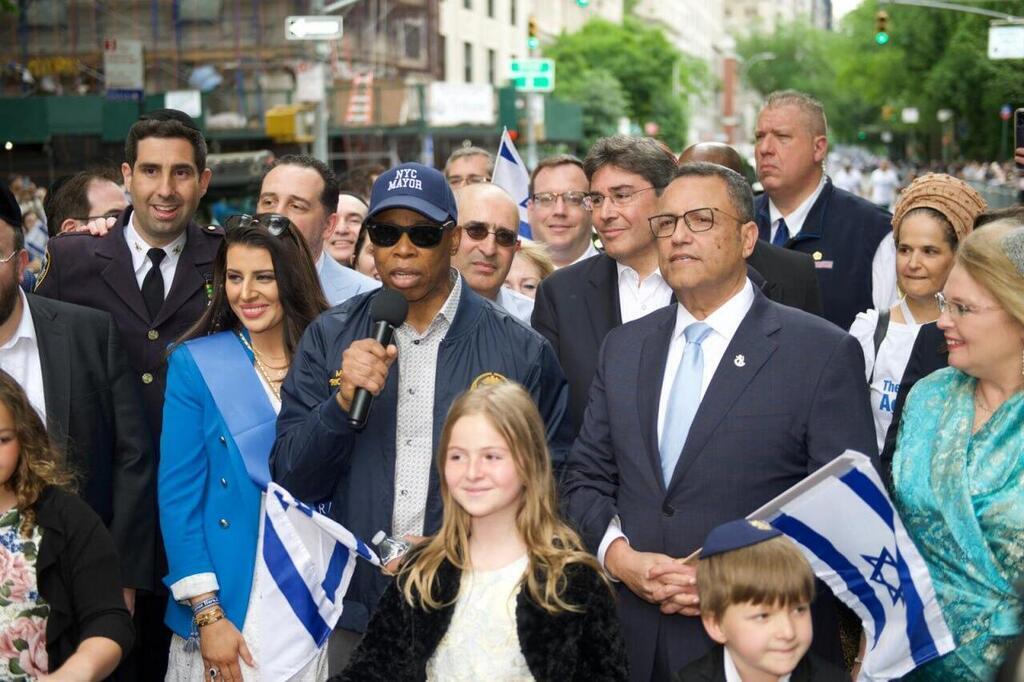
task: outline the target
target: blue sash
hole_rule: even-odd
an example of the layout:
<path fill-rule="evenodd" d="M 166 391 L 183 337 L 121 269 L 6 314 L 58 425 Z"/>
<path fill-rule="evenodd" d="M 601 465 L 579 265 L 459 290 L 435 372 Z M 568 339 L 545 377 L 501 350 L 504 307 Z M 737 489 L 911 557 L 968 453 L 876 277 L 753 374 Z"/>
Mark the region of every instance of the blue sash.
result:
<path fill-rule="evenodd" d="M 252 364 L 250 357 L 232 331 L 215 334 L 190 340 L 186 344 L 242 457 L 246 469 L 251 480 L 264 491 L 270 479 L 269 458 L 276 434 L 276 414 Z"/>

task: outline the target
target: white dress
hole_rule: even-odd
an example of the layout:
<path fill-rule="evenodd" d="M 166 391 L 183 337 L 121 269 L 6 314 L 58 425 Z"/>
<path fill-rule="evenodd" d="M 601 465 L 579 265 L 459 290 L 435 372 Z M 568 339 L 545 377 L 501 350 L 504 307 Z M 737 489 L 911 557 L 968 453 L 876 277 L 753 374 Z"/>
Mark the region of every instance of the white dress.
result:
<path fill-rule="evenodd" d="M 426 666 L 427 680 L 431 682 L 525 682 L 534 680 L 521 650 L 516 624 L 516 600 L 520 590 L 520 581 L 528 565 L 528 555 L 522 557 L 499 569 L 487 571 L 466 571 L 462 574 L 459 593 L 448 629 Z"/>
<path fill-rule="evenodd" d="M 209 679 L 206 675 L 206 669 L 199 651 L 189 652 L 185 651 L 186 640 L 174 633 L 170 646 L 166 682 L 203 682 Z M 258 661 L 261 641 L 261 633 L 252 614 L 258 613 L 258 605 L 262 596 L 259 574 L 254 568 L 253 581 L 244 624 L 241 633 L 254 660 Z M 328 667 L 327 648 L 325 645 L 317 656 L 308 665 L 291 678 L 288 682 L 320 682 L 328 678 Z M 251 668 L 239 657 L 239 666 L 244 682 L 279 682 L 276 680 L 264 680 L 257 669 Z M 262 377 L 259 377 L 262 386 L 267 393 L 275 412 L 280 412 L 281 404 Z M 263 552 L 262 525 L 256 551 L 257 556 Z M 264 513 L 264 505 L 261 494 L 260 515 Z"/>
<path fill-rule="evenodd" d="M 905 302 L 901 300 L 900 304 L 904 317 L 909 323 L 903 324 L 890 320 L 885 337 L 879 347 L 877 358 L 874 349 L 874 335 L 878 319 L 878 311 L 874 309 L 858 314 L 850 329 L 850 334 L 860 342 L 864 356 L 866 378 L 869 383 L 871 407 L 874 420 L 879 452 L 883 448 L 886 434 L 893 418 L 893 410 L 902 377 L 921 326 L 915 322 Z"/>

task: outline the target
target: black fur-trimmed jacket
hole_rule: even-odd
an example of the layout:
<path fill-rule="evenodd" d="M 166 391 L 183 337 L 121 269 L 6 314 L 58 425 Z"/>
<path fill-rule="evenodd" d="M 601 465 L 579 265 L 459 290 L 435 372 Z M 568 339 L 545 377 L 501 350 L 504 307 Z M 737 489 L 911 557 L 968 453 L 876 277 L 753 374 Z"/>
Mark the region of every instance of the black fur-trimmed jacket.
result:
<path fill-rule="evenodd" d="M 551 615 L 533 601 L 524 585 L 517 597 L 515 614 L 519 643 L 531 674 L 539 682 L 580 680 L 588 682 L 625 681 L 629 679 L 625 649 L 612 593 L 593 569 L 581 564 L 572 564 L 566 569 L 567 586 L 561 596 L 566 602 L 583 606 L 582 611 Z M 342 674 L 331 678 L 331 682 L 392 682 L 425 680 L 427 664 L 450 625 L 461 580 L 460 570 L 444 561 L 437 574 L 440 601 L 450 605 L 431 611 L 412 607 L 406 602 L 397 581 L 393 581 L 384 593 L 362 641 L 353 654 L 350 664 Z"/>

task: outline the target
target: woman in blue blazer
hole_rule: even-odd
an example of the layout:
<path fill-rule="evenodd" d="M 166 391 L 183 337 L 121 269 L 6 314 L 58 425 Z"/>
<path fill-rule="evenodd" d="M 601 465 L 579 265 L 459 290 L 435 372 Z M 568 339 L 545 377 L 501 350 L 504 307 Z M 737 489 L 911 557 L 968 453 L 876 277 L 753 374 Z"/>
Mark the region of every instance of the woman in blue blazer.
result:
<path fill-rule="evenodd" d="M 268 460 L 276 414 L 280 407 L 280 387 L 304 328 L 327 307 L 308 248 L 300 233 L 284 215 L 234 216 L 227 221 L 226 235 L 216 257 L 208 310 L 172 349 L 169 359 L 158 483 L 160 518 L 169 571 L 165 581 L 171 593 L 165 621 L 173 632 L 167 680 L 240 680 L 253 678 L 254 653 L 260 634 L 255 623 L 246 621 L 253 584 L 263 489 L 268 479 Z M 240 449 L 231 433 L 254 428 L 268 437 Z M 315 659 L 303 673 L 313 680 L 325 661 Z"/>

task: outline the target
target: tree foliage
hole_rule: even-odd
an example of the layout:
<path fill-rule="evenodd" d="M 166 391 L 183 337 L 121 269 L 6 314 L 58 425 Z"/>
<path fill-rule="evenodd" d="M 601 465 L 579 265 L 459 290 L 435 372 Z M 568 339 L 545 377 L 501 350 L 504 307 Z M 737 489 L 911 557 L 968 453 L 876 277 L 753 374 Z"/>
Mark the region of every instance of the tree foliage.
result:
<path fill-rule="evenodd" d="M 642 125 L 648 121 L 656 121 L 661 129 L 660 135 L 670 146 L 679 146 L 685 141 L 688 97 L 709 81 L 705 67 L 694 59 L 684 55 L 669 42 L 662 30 L 647 25 L 628 15 L 620 25 L 599 19 L 591 20 L 575 33 L 561 35 L 544 48 L 544 56 L 556 59 L 557 66 L 556 96 L 584 105 L 584 136 L 590 140 L 615 130 L 612 121 L 623 115 Z M 624 99 L 624 112 L 616 112 L 620 92 Z M 607 97 L 611 101 L 604 103 L 594 102 Z"/>
<path fill-rule="evenodd" d="M 755 34 L 739 43 L 738 52 L 744 60 L 765 52 L 773 52 L 777 58 L 753 63 L 745 75 L 748 84 L 763 94 L 781 88 L 795 88 L 815 95 L 826 105 L 833 136 L 837 141 L 858 141 L 862 135 L 876 144 L 882 131 L 893 132 L 899 142 L 914 138 L 921 158 L 937 158 L 941 153 L 942 136 L 952 134 L 960 153 L 967 158 L 1000 158 L 1007 153 L 999 111 L 1003 105 L 1024 106 L 1024 60 L 991 61 L 987 56 L 988 17 L 928 8 L 888 4 L 890 43 L 881 46 L 875 43 L 875 13 L 881 8 L 876 0 L 868 0 L 844 18 L 841 27 L 833 34 L 802 26 L 783 25 L 771 34 Z M 1024 17 L 1024 1 L 1014 0 L 978 5 Z M 918 124 L 903 124 L 899 114 L 904 107 L 917 107 L 920 116 Z M 936 119 L 941 108 L 953 111 L 953 123 L 944 125 Z"/>

